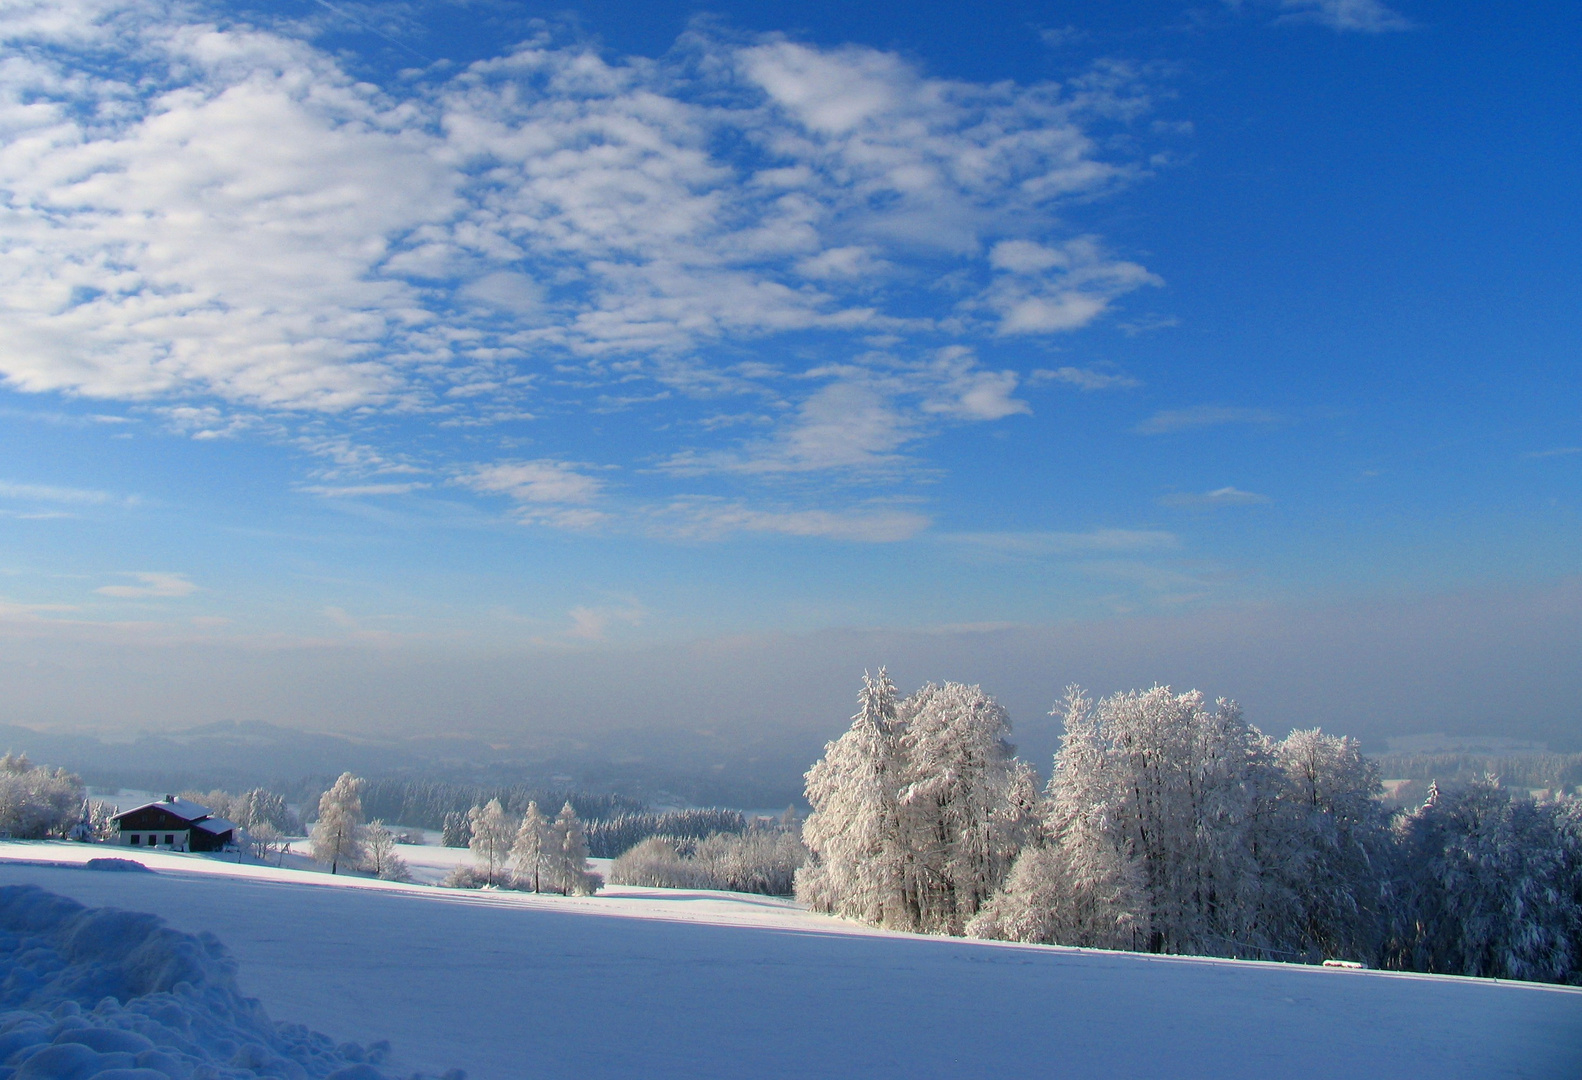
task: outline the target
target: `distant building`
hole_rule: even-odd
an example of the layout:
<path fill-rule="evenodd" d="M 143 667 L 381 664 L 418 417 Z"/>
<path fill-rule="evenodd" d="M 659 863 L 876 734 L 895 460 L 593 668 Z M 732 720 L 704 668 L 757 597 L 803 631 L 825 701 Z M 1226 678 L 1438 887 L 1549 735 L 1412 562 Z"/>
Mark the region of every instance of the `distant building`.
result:
<path fill-rule="evenodd" d="M 209 809 L 191 801 L 167 794 L 163 800 L 143 805 L 116 815 L 112 819 L 116 832 L 116 843 L 126 846 L 164 848 L 176 851 L 204 852 L 221 850 L 235 840 L 235 826 L 225 819 L 214 817 Z"/>

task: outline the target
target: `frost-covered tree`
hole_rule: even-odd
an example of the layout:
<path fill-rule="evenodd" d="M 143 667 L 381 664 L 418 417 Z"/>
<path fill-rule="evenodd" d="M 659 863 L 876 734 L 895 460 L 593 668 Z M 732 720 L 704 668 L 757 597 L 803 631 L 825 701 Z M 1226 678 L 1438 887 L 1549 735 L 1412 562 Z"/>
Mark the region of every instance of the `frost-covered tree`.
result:
<path fill-rule="evenodd" d="M 812 907 L 882 925 L 933 932 L 958 933 L 1004 880 L 1033 816 L 1036 794 L 1032 771 L 1014 758 L 1005 711 L 979 688 L 950 683 L 926 686 L 901 702 L 882 668 L 877 678 L 865 677 L 851 729 L 826 747 L 825 756 L 807 774 L 807 795 L 813 810 L 802 831 L 811 857 L 797 877 L 797 896 Z"/>
<path fill-rule="evenodd" d="M 511 851 L 515 830 L 498 799 L 491 799 L 486 805 L 473 807 L 469 813 L 470 835 L 469 847 L 484 870 L 486 885 L 498 884 Z"/>
<path fill-rule="evenodd" d="M 366 851 L 364 869 L 383 880 L 404 882 L 411 880 L 410 868 L 396 850 L 396 837 L 381 821 L 376 820 L 365 827 Z"/>
<path fill-rule="evenodd" d="M 468 815 L 458 811 L 446 812 L 443 818 L 442 839 L 443 846 L 451 848 L 468 848 L 471 834 Z"/>
<path fill-rule="evenodd" d="M 0 834 L 19 839 L 40 839 L 65 836 L 78 824 L 85 793 L 80 779 L 62 769 L 33 765 L 25 755 L 14 756 L 8 753 L 0 757 Z"/>
<path fill-rule="evenodd" d="M 1394 930 L 1386 960 L 1389 966 L 1421 971 L 1582 984 L 1582 804 L 1573 798 L 1547 804 L 1515 800 L 1490 777 L 1444 793 L 1434 784 L 1424 804 L 1397 822 L 1400 857 Z"/>
<path fill-rule="evenodd" d="M 900 755 L 896 688 L 883 667 L 875 678 L 865 674 L 857 711 L 847 732 L 825 746 L 825 754 L 806 774 L 806 794 L 813 811 L 803 825 L 803 838 L 812 856 L 796 877 L 796 896 L 812 908 L 876 924 L 903 920 L 902 879 L 903 867 L 898 822 Z"/>
<path fill-rule="evenodd" d="M 1265 838 L 1261 861 L 1276 868 L 1283 884 L 1284 910 L 1270 910 L 1271 934 L 1314 960 L 1337 958 L 1376 961 L 1385 934 L 1394 851 L 1389 830 L 1389 814 L 1378 798 L 1382 790 L 1376 765 L 1364 756 L 1357 741 L 1312 730 L 1296 730 L 1275 746 L 1275 760 L 1283 775 L 1277 815 Z"/>
<path fill-rule="evenodd" d="M 565 895 L 592 895 L 602 883 L 602 879 L 588 868 L 588 849 L 582 825 L 570 801 L 566 801 L 552 826 L 552 845 L 546 863 L 544 876 L 550 888 Z"/>
<path fill-rule="evenodd" d="M 1263 860 L 1276 817 L 1280 780 L 1269 741 L 1244 721 L 1236 705 L 1223 700 L 1210 710 L 1199 692 L 1176 694 L 1166 687 L 1116 694 L 1095 703 L 1074 687 L 1065 701 L 1066 728 L 1048 789 L 1045 837 L 1054 854 L 1029 854 L 1013 880 L 1016 897 L 994 904 L 998 924 L 1028 935 L 1046 932 L 1059 942 L 1125 944 L 1117 939 L 1133 934 L 1133 946 L 1153 951 L 1256 956 L 1281 949 L 1271 932 L 1271 912 L 1283 907 L 1284 894 Z M 1051 912 L 1036 911 L 1039 896 L 1062 898 Z M 975 930 L 988 933 L 996 925 L 981 922 Z"/>
<path fill-rule="evenodd" d="M 254 825 L 244 833 L 249 850 L 254 857 L 265 862 L 273 855 L 278 856 L 282 854 L 286 845 L 286 837 L 270 822 L 266 820 Z M 277 858 L 277 864 L 282 860 Z"/>
<path fill-rule="evenodd" d="M 361 800 L 363 781 L 347 771 L 320 797 L 317 820 L 310 836 L 310 852 L 316 861 L 330 864 L 333 873 L 338 873 L 339 865 L 359 866 L 365 858 Z"/>
<path fill-rule="evenodd" d="M 545 859 L 553 834 L 550 824 L 541 812 L 536 801 L 530 801 L 515 835 L 510 854 L 519 887 L 526 888 L 530 884 L 533 893 L 540 893 Z"/>
<path fill-rule="evenodd" d="M 1008 737 L 1011 725 L 1004 709 L 977 686 L 946 683 L 927 685 L 898 705 L 901 760 L 897 809 L 902 865 L 902 903 L 908 925 L 923 931 L 957 934 L 1001 886 L 1036 817 L 1036 780 L 1030 768 L 1016 759 Z"/>

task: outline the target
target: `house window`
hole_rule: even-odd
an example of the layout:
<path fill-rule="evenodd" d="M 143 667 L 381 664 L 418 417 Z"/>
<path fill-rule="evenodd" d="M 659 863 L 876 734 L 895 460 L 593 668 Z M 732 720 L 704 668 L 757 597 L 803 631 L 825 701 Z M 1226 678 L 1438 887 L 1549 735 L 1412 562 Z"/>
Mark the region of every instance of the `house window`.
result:
<path fill-rule="evenodd" d="M 175 837 L 171 834 L 166 834 L 164 838 L 164 843 L 167 845 L 173 845 Z"/>
<path fill-rule="evenodd" d="M 140 845 L 140 836 L 134 833 L 130 835 L 129 843 L 133 846 L 137 846 Z"/>

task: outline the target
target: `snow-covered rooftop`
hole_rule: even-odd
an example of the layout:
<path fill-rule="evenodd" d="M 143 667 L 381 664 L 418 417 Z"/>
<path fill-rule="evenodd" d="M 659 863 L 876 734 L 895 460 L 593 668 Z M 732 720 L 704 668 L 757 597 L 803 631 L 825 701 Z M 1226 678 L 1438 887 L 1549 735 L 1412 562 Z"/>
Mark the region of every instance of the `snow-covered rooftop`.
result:
<path fill-rule="evenodd" d="M 236 828 L 233 822 L 226 819 L 215 817 L 210 817 L 199 821 L 195 821 L 194 826 L 206 832 L 217 835 Z"/>
<path fill-rule="evenodd" d="M 137 811 L 154 807 L 163 809 L 189 822 L 193 822 L 211 816 L 211 812 L 208 808 L 179 796 L 168 796 L 163 799 L 136 807 L 115 816 L 117 820 Z"/>

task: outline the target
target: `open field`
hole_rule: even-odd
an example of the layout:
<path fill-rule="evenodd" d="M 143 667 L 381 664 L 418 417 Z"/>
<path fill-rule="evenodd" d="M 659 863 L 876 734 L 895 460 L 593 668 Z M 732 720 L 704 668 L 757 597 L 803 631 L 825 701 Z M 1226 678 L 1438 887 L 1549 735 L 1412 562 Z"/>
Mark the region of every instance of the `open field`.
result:
<path fill-rule="evenodd" d="M 461 1067 L 475 1080 L 539 1076 L 720 1078 L 1009 1076 L 1025 1073 L 1074 1077 L 1303 1077 L 1307 1076 L 1574 1077 L 1582 1070 L 1582 992 L 1527 984 L 973 942 L 876 932 L 805 912 L 787 901 L 730 894 L 613 887 L 597 897 L 573 899 L 398 885 L 172 853 L 138 853 L 154 873 L 98 873 L 71 864 L 122 851 L 73 843 L 0 843 L 0 884 L 33 883 L 83 902 L 156 912 L 180 930 L 215 932 L 239 960 L 242 989 L 260 998 L 276 1019 L 305 1023 L 338 1039 L 393 1042 L 390 1074 Z"/>

